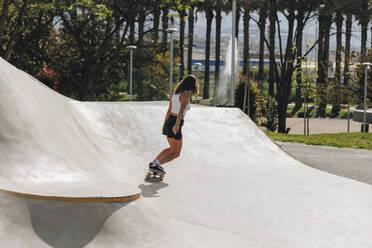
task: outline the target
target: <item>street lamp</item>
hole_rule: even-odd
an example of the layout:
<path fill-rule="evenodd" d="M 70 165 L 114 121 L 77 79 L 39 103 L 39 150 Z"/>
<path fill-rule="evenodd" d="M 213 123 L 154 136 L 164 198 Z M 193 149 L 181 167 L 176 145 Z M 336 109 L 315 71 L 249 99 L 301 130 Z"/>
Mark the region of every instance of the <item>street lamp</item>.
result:
<path fill-rule="evenodd" d="M 133 63 L 133 50 L 137 48 L 136 46 L 132 45 L 126 47 L 129 49 L 130 49 L 130 89 L 129 93 L 130 97 L 130 101 L 132 101 L 132 95 L 133 81 L 132 83 L 133 79 L 132 77 Z"/>
<path fill-rule="evenodd" d="M 172 93 L 172 88 L 173 66 L 173 34 L 176 32 L 178 32 L 178 30 L 174 28 L 169 28 L 165 30 L 168 33 L 170 33 L 170 66 L 169 83 L 169 96 L 171 99 Z"/>
<path fill-rule="evenodd" d="M 364 93 L 364 105 L 363 122 L 363 132 L 366 132 L 367 130 L 366 116 L 367 104 L 367 93 L 368 75 L 368 71 L 370 67 L 372 64 L 365 62 L 367 63 L 362 63 L 362 66 L 365 66 L 365 76 Z"/>

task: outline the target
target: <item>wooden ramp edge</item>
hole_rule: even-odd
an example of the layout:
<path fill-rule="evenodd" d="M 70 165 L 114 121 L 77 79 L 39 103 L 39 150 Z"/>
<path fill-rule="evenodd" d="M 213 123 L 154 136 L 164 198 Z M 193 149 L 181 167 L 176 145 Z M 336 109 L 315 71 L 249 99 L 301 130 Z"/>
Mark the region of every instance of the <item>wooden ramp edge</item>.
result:
<path fill-rule="evenodd" d="M 0 191 L 14 196 L 27 198 L 41 200 L 59 201 L 72 202 L 125 202 L 137 200 L 139 197 L 140 199 L 140 193 L 135 194 L 126 196 L 122 196 L 108 197 L 104 196 L 88 197 L 79 197 L 57 196 L 52 196 L 40 195 L 25 193 L 0 189 Z"/>

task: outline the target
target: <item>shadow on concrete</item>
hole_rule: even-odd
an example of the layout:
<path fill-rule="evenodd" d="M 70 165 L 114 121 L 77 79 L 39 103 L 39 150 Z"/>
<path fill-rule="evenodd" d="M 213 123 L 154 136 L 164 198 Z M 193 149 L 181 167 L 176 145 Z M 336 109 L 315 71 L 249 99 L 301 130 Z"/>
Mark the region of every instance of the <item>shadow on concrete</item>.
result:
<path fill-rule="evenodd" d="M 83 247 L 93 240 L 100 231 L 106 220 L 110 216 L 116 211 L 125 206 L 128 205 L 128 202 L 116 203 L 117 202 L 107 203 L 81 203 L 27 199 L 27 205 L 30 212 L 32 226 L 35 232 L 40 238 L 53 247 L 60 248 L 72 248 Z"/>
<path fill-rule="evenodd" d="M 142 184 L 137 187 L 139 187 L 141 191 L 141 195 L 146 198 L 153 197 L 160 197 L 157 195 L 159 190 L 168 186 L 170 184 L 168 184 L 161 182 L 152 182 L 154 183 L 146 184 Z"/>

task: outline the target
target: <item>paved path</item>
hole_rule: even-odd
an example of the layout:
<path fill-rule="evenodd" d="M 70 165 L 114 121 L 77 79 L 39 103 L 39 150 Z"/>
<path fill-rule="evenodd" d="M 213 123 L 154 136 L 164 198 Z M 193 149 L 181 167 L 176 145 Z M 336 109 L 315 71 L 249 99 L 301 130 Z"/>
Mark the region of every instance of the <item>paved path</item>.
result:
<path fill-rule="evenodd" d="M 347 119 L 333 119 L 325 118 L 319 119 L 321 118 L 311 118 L 309 121 L 309 128 L 310 134 L 331 133 L 336 133 L 347 132 Z M 289 133 L 292 134 L 304 134 L 304 118 L 287 118 L 287 127 L 290 127 L 291 129 Z M 350 132 L 360 132 L 361 127 L 361 123 L 350 120 Z"/>
<path fill-rule="evenodd" d="M 341 148 L 322 146 L 308 145 L 299 143 L 283 142 L 275 142 L 280 146 L 298 160 L 314 168 L 322 170 L 330 173 L 359 181 L 365 183 L 372 184 L 372 150 Z"/>

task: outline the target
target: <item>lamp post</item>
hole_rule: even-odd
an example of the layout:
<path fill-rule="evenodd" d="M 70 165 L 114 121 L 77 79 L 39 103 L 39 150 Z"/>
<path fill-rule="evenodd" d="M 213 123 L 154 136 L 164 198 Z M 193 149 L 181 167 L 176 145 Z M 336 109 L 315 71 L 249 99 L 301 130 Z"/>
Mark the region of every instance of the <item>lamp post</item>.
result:
<path fill-rule="evenodd" d="M 170 34 L 170 65 L 169 82 L 169 96 L 171 99 L 172 94 L 173 74 L 173 34 L 176 32 L 178 32 L 178 30 L 174 28 L 169 28 L 165 30 L 167 31 L 166 32 Z"/>
<path fill-rule="evenodd" d="M 363 66 L 365 66 L 365 76 L 364 93 L 364 105 L 363 122 L 363 132 L 367 132 L 366 114 L 367 106 L 367 93 L 368 75 L 368 71 L 370 67 L 372 64 L 370 63 L 362 63 Z"/>
<path fill-rule="evenodd" d="M 130 89 L 129 93 L 130 97 L 130 101 L 132 101 L 132 97 L 133 81 L 132 83 L 133 79 L 132 77 L 133 63 L 133 50 L 137 48 L 136 46 L 132 45 L 126 47 L 129 49 L 130 49 Z"/>

